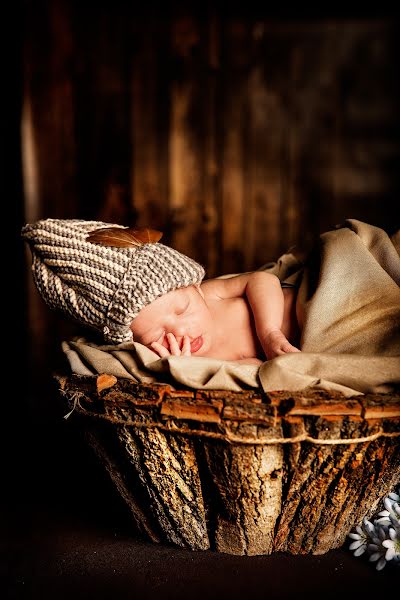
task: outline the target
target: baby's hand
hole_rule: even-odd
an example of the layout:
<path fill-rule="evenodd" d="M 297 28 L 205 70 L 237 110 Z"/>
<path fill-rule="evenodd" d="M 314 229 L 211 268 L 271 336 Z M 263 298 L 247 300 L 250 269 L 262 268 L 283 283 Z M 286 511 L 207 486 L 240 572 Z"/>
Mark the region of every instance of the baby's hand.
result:
<path fill-rule="evenodd" d="M 267 334 L 262 342 L 263 348 L 268 360 L 277 356 L 288 353 L 296 352 L 300 352 L 300 350 L 291 344 L 280 330 L 273 330 Z"/>
<path fill-rule="evenodd" d="M 162 358 L 172 356 L 191 356 L 190 340 L 189 336 L 184 335 L 181 349 L 175 336 L 171 333 L 167 333 L 166 337 L 169 347 L 169 349 L 160 343 L 156 342 L 151 343 L 151 348 Z"/>

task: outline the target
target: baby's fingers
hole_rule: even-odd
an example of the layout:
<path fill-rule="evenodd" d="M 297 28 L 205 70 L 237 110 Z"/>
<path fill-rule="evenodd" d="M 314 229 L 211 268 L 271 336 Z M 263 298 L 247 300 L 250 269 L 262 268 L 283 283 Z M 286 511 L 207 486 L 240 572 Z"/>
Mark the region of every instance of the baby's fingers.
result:
<path fill-rule="evenodd" d="M 176 356 L 180 356 L 181 354 L 181 350 L 177 341 L 173 333 L 168 333 L 167 336 L 168 342 L 170 347 L 171 355 Z"/>
<path fill-rule="evenodd" d="M 173 333 L 167 333 L 167 340 L 169 345 L 169 349 L 162 344 L 158 342 L 152 342 L 150 345 L 153 350 L 159 354 L 159 356 L 163 358 L 171 356 L 191 356 L 190 339 L 188 336 L 184 336 L 183 339 L 182 348 L 179 347 L 179 343 Z"/>
<path fill-rule="evenodd" d="M 162 358 L 170 356 L 170 353 L 168 349 L 164 346 L 158 342 L 152 342 L 150 345 L 153 350 Z"/>
<path fill-rule="evenodd" d="M 293 353 L 300 352 L 300 350 L 291 344 L 287 341 L 285 341 L 271 347 L 267 355 L 269 359 L 289 353 Z"/>
<path fill-rule="evenodd" d="M 185 335 L 183 339 L 182 349 L 181 353 L 185 356 L 191 356 L 190 337 Z"/>
<path fill-rule="evenodd" d="M 288 342 L 284 343 L 286 344 L 282 344 L 281 349 L 283 352 L 284 353 L 289 353 L 300 352 L 300 350 Z"/>

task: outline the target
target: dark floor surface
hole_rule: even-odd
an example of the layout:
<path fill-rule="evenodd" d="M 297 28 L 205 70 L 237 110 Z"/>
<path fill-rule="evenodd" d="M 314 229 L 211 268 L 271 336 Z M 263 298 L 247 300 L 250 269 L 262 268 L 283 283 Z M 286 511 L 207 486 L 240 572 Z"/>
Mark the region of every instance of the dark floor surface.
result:
<path fill-rule="evenodd" d="M 1 519 L 6 533 L 2 535 L 1 582 L 0 597 L 10 599 L 67 599 L 93 598 L 97 600 L 126 598 L 133 599 L 237 599 L 246 597 L 284 600 L 302 598 L 309 600 L 348 597 L 377 600 L 400 592 L 400 569 L 387 567 L 379 573 L 363 557 L 355 558 L 346 547 L 320 556 L 296 556 L 277 553 L 270 556 L 242 557 L 207 551 L 195 552 L 164 545 L 154 545 L 137 537 L 131 524 L 128 511 L 99 464 L 74 429 L 70 420 L 64 421 L 58 412 L 48 415 L 45 422 L 39 417 L 41 408 L 39 400 L 37 405 L 19 425 L 3 425 L 10 438 L 3 454 L 9 467 L 6 489 L 1 494 Z"/>

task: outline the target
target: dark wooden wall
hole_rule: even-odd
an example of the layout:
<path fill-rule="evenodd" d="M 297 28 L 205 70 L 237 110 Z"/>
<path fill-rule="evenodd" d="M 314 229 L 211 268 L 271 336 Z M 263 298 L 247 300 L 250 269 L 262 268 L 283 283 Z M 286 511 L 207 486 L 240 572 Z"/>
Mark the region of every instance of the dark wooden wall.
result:
<path fill-rule="evenodd" d="M 136 3 L 25 0 L 21 55 L 21 146 L 24 207 L 21 222 L 46 217 L 102 219 L 128 225 L 148 225 L 165 231 L 164 241 L 204 264 L 209 276 L 252 269 L 282 254 L 286 249 L 353 216 L 393 231 L 399 224 L 400 111 L 399 22 L 391 18 L 359 14 L 279 15 L 245 7 L 240 9 L 212 3 L 148 3 L 139 11 Z M 31 288 L 29 327 L 41 337 L 44 309 L 40 303 L 35 307 Z"/>
<path fill-rule="evenodd" d="M 135 225 L 150 225 L 165 231 L 164 241 L 204 263 L 210 276 L 225 272 L 250 269 L 272 259 L 307 236 L 330 227 L 350 216 L 391 228 L 396 213 L 390 202 L 397 200 L 399 183 L 399 114 L 398 25 L 391 20 L 324 17 L 317 19 L 279 19 L 194 4 L 188 12 L 182 9 L 138 11 L 117 1 L 96 4 L 58 0 L 51 2 L 27 2 L 24 54 L 24 105 L 22 127 L 27 220 L 45 216 L 97 218 Z"/>

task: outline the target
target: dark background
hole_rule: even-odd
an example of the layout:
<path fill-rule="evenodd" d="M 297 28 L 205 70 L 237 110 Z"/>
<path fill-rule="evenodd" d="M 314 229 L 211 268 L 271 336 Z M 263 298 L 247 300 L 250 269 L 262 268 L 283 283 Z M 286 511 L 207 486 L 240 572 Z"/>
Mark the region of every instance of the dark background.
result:
<path fill-rule="evenodd" d="M 399 19 L 381 5 L 373 11 L 350 6 L 303 11 L 246 4 L 147 2 L 144 7 L 120 1 L 95 3 L 60 0 L 18 3 L 13 42 L 6 50 L 9 76 L 5 125 L 4 182 L 16 214 L 15 243 L 11 277 L 3 280 L 14 282 L 5 319 L 12 315 L 14 353 L 18 366 L 12 394 L 6 394 L 4 426 L 6 483 L 2 496 L 4 522 L 2 577 L 9 597 L 116 597 L 128 594 L 133 597 L 241 596 L 245 593 L 278 598 L 336 596 L 345 591 L 368 598 L 394 589 L 394 569 L 379 572 L 345 548 L 320 557 L 304 556 L 235 557 L 154 546 L 137 538 L 124 505 L 74 427 L 73 417 L 65 422 L 51 374 L 65 368 L 59 341 L 77 333 L 75 326 L 48 312 L 33 287 L 29 270 L 30 256 L 18 237 L 23 223 L 46 217 L 103 219 L 129 225 L 149 225 L 164 231 L 164 241 L 203 263 L 209 276 L 255 268 L 349 217 L 361 219 L 392 232 L 398 228 L 400 125 Z"/>

